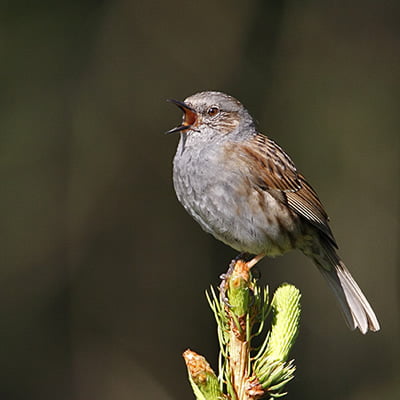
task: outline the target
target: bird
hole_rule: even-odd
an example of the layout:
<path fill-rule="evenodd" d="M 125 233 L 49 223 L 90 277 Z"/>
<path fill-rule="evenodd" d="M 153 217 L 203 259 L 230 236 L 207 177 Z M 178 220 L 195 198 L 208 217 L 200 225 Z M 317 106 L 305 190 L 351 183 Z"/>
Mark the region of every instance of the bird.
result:
<path fill-rule="evenodd" d="M 378 320 L 368 301 L 337 252 L 338 246 L 329 225 L 329 218 L 316 192 L 299 171 L 292 160 L 275 141 L 258 131 L 255 121 L 239 100 L 222 92 L 214 91 L 203 91 L 190 96 L 183 101 L 168 99 L 183 111 L 181 124 L 169 130 L 166 134 L 179 133 L 180 137 L 173 163 L 173 184 L 178 199 L 188 213 L 199 223 L 203 230 L 242 254 L 247 254 L 253 257 L 247 262 L 249 269 L 266 256 L 274 257 L 295 249 L 299 250 L 312 260 L 333 291 L 347 324 L 351 330 L 359 329 L 363 334 L 381 329 Z"/>

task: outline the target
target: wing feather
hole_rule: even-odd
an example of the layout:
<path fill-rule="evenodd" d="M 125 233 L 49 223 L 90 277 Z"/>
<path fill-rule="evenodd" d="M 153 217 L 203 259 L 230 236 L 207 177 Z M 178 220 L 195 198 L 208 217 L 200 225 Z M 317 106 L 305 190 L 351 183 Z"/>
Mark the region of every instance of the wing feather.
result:
<path fill-rule="evenodd" d="M 284 196 L 279 196 L 280 200 L 285 203 L 288 207 L 320 230 L 336 248 L 337 245 L 328 223 L 329 219 L 318 196 L 313 188 L 308 184 L 303 175 L 298 172 L 293 162 L 287 154 L 274 141 L 263 135 L 257 134 L 254 138 L 256 146 L 241 145 L 241 151 L 246 157 L 250 157 L 252 162 L 257 163 L 256 167 L 252 169 L 252 172 L 258 172 L 258 176 L 254 176 L 253 183 L 264 190 L 279 190 Z"/>

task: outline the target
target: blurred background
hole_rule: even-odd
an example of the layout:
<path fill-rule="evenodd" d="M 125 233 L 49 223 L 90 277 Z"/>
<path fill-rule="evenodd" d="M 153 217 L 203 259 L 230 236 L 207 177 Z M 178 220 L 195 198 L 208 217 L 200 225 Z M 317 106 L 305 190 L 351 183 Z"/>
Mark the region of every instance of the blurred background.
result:
<path fill-rule="evenodd" d="M 171 179 L 172 160 L 179 137 L 162 135 L 180 121 L 180 111 L 165 102 L 166 98 L 182 99 L 200 90 L 222 90 L 240 99 L 259 123 L 260 130 L 274 138 L 287 151 L 318 192 L 329 213 L 341 254 L 375 309 L 383 330 L 365 336 L 348 330 L 331 293 L 309 260 L 297 252 L 260 263 L 261 279 L 273 289 L 286 280 L 297 285 L 303 293 L 302 328 L 293 353 L 298 368 L 295 380 L 288 386 L 290 399 L 392 399 L 400 397 L 399 252 L 400 6 L 399 1 L 242 1 L 165 2 L 74 0 L 70 1 L 3 1 L 0 16 L 0 171 L 1 175 L 0 362 L 0 399 L 120 400 L 141 398 L 193 399 L 181 353 L 188 347 L 202 354 L 217 368 L 217 342 L 214 319 L 203 294 L 210 284 L 216 285 L 235 252 L 201 231 L 176 200 Z"/>

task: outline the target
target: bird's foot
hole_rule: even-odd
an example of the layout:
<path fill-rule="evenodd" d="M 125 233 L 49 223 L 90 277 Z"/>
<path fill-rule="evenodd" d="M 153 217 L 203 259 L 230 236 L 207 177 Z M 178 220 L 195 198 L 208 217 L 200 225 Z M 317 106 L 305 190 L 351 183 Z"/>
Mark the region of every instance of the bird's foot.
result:
<path fill-rule="evenodd" d="M 259 261 L 265 257 L 265 254 L 259 254 L 254 257 L 249 261 L 247 263 L 248 268 L 250 269 L 256 265 Z"/>

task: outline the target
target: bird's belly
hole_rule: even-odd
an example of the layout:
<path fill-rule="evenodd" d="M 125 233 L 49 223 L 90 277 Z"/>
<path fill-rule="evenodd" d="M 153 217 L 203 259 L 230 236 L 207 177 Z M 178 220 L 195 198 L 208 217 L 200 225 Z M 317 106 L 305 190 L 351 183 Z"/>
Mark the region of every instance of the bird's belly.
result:
<path fill-rule="evenodd" d="M 239 185 L 237 179 L 230 179 L 225 176 L 220 176 L 216 173 L 212 182 L 205 183 L 203 179 L 199 179 L 191 175 L 185 175 L 185 179 L 174 173 L 174 183 L 178 198 L 185 208 L 206 232 L 210 233 L 215 237 L 238 251 L 254 254 L 265 254 L 269 256 L 280 255 L 296 247 L 296 239 L 299 235 L 299 224 L 298 217 L 279 201 L 266 191 L 256 189 L 248 185 Z"/>

